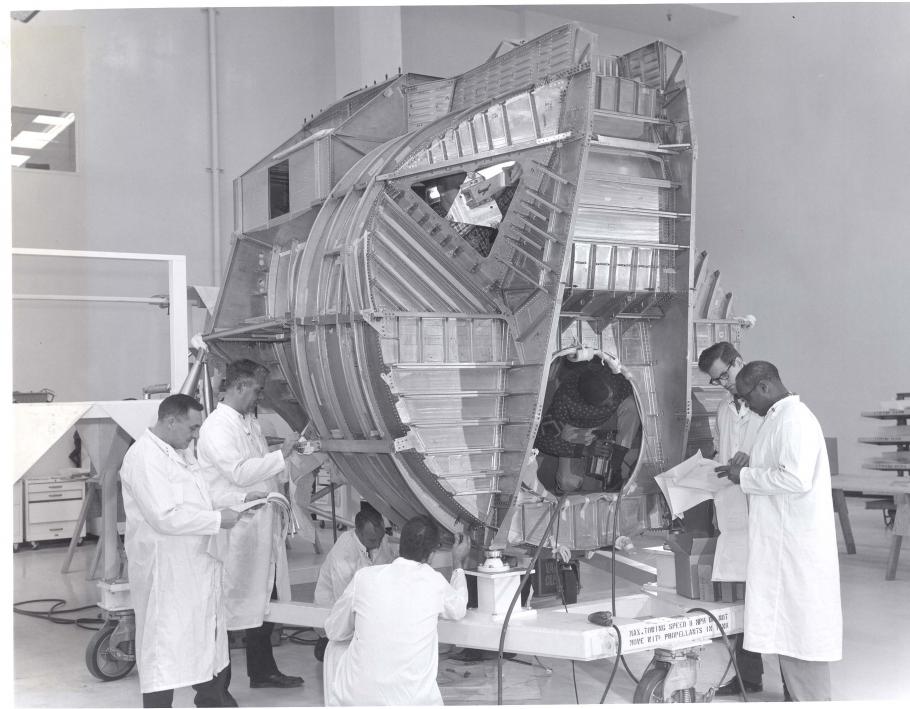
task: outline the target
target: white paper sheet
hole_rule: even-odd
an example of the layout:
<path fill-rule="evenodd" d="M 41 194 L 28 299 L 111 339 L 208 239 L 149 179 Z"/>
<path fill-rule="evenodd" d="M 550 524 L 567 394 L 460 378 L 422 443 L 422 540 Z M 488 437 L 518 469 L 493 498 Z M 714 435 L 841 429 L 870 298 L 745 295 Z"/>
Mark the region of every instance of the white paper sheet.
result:
<path fill-rule="evenodd" d="M 692 456 L 664 473 L 657 475 L 655 479 L 665 496 L 674 517 L 680 517 L 688 509 L 704 501 L 714 499 L 715 493 L 734 485 L 726 478 L 718 478 L 714 468 L 718 465 L 715 461 L 703 458 L 699 451 Z"/>
<path fill-rule="evenodd" d="M 748 549 L 747 518 L 747 500 L 740 488 L 725 477 L 718 477 L 715 468 L 719 465 L 716 461 L 703 458 L 699 452 L 664 473 L 655 476 L 655 480 L 664 494 L 674 517 L 680 517 L 687 510 L 699 503 L 714 499 L 719 532 L 712 576 L 712 581 L 744 581 Z"/>

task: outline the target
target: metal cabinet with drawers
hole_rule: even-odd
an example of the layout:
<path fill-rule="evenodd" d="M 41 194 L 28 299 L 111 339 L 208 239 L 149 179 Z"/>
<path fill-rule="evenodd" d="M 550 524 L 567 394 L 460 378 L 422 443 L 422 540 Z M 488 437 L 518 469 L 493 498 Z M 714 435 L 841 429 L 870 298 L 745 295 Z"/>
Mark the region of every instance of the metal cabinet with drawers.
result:
<path fill-rule="evenodd" d="M 85 494 L 85 480 L 74 480 L 66 478 L 36 478 L 25 480 L 25 539 L 35 546 L 40 541 L 65 538 L 70 538 L 74 532 L 74 527 L 79 517 Z M 79 539 L 84 538 L 84 526 L 78 531 Z"/>

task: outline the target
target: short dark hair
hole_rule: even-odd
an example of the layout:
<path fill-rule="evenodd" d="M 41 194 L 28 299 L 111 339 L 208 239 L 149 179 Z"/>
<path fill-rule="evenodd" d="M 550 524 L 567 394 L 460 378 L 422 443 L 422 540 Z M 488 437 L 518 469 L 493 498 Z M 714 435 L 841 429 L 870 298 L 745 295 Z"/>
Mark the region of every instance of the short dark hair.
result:
<path fill-rule="evenodd" d="M 698 367 L 702 372 L 707 373 L 715 360 L 719 359 L 730 366 L 741 355 L 731 343 L 726 341 L 721 341 L 712 345 L 701 352 L 698 361 Z"/>
<path fill-rule="evenodd" d="M 225 390 L 229 389 L 242 382 L 254 380 L 268 373 L 268 368 L 250 359 L 241 359 L 230 362 L 227 366 L 224 383 Z"/>
<path fill-rule="evenodd" d="M 189 410 L 201 411 L 204 407 L 196 399 L 186 394 L 178 393 L 164 398 L 158 408 L 158 421 L 162 421 L 169 416 L 182 417 L 186 416 Z"/>
<path fill-rule="evenodd" d="M 781 383 L 780 375 L 777 368 L 772 363 L 765 361 L 753 361 L 746 364 L 737 376 L 736 381 L 740 382 L 749 387 L 754 387 L 759 381 L 771 381 Z"/>
<path fill-rule="evenodd" d="M 402 529 L 399 550 L 399 554 L 403 558 L 422 563 L 426 562 L 439 543 L 439 531 L 435 520 L 425 514 L 411 518 L 407 521 Z"/>
<path fill-rule="evenodd" d="M 362 531 L 367 524 L 370 524 L 376 528 L 382 530 L 385 526 L 382 517 L 378 511 L 371 507 L 367 507 L 358 511 L 354 519 L 355 525 L 355 529 Z"/>

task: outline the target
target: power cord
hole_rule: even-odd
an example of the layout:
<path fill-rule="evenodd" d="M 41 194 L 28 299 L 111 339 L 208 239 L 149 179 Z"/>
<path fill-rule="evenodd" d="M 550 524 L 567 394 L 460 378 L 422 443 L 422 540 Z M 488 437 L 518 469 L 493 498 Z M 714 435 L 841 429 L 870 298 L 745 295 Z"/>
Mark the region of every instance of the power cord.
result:
<path fill-rule="evenodd" d="M 301 628 L 296 631 L 284 634 L 284 638 L 293 643 L 311 646 L 315 646 L 319 639 L 319 636 L 315 629 L 311 628 Z M 313 638 L 302 638 L 300 635 L 311 631 L 316 636 Z"/>
<path fill-rule="evenodd" d="M 748 702 L 745 689 L 740 674 L 737 662 L 727 634 L 718 619 L 709 611 L 698 607 L 697 607 L 686 611 L 687 613 L 700 612 L 708 616 L 714 623 L 721 632 L 724 642 L 727 648 L 730 659 L 722 677 L 722 682 L 731 663 L 735 671 L 736 678 L 743 701 Z"/>
<path fill-rule="evenodd" d="M 503 623 L 498 649 L 497 664 L 497 705 L 502 705 L 503 683 L 503 650 L 509 622 L 515 605 L 528 581 L 540 555 L 553 524 L 559 515 L 560 504 L 558 501 L 554 508 L 531 563 L 521 577 L 521 581 L 512 598 Z"/>
<path fill-rule="evenodd" d="M 618 520 L 621 512 L 622 492 L 622 484 L 617 495 L 612 524 L 611 565 L 611 605 L 613 617 L 616 618 L 616 576 L 615 569 L 616 565 L 615 556 L 615 551 L 618 527 Z M 624 657 L 620 654 L 619 658 L 626 672 L 636 685 L 641 681 L 631 671 Z"/>
<path fill-rule="evenodd" d="M 598 704 L 603 704 L 612 685 L 619 665 L 622 658 L 622 637 L 619 628 L 615 625 L 610 625 L 616 633 L 618 638 L 617 655 L 615 661 L 614 659 L 612 670 L 600 700 Z"/>
<path fill-rule="evenodd" d="M 68 609 L 59 609 L 68 602 L 62 599 L 48 598 L 46 599 L 36 599 L 17 602 L 13 603 L 13 612 L 25 616 L 38 618 L 58 624 L 76 625 L 81 628 L 94 631 L 98 629 L 97 625 L 87 625 L 88 623 L 97 624 L 103 624 L 106 620 L 100 616 L 93 618 L 71 618 L 55 617 L 66 614 L 73 613 L 93 608 L 97 609 L 98 605 L 94 604 Z M 36 603 L 52 603 L 50 609 L 41 611 L 25 610 L 21 606 Z"/>
<path fill-rule="evenodd" d="M 562 584 L 562 575 L 560 567 L 560 563 L 557 550 L 557 558 L 555 559 L 556 567 L 556 580 L 557 592 L 565 611 L 568 615 L 568 610 L 564 590 Z M 574 692 L 575 694 L 576 705 L 580 703 L 579 698 L 576 674 L 576 668 L 574 658 L 571 662 Z M 555 535 L 553 546 L 558 549 L 558 539 L 560 523 L 560 518 L 557 516 Z"/>

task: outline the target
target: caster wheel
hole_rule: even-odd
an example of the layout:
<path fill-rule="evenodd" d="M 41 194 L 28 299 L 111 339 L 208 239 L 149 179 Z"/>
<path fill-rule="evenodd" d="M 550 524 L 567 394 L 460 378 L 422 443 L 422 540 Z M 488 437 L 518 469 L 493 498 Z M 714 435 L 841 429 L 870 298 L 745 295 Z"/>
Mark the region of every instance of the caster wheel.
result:
<path fill-rule="evenodd" d="M 657 662 L 644 672 L 636 688 L 633 699 L 633 703 L 693 703 L 695 699 L 695 688 L 690 688 L 674 691 L 670 698 L 663 698 L 663 683 L 669 671 L 669 664 L 662 662 Z"/>
<path fill-rule="evenodd" d="M 117 622 L 108 621 L 94 634 L 86 649 L 85 658 L 88 669 L 93 676 L 103 681 L 111 681 L 119 679 L 130 673 L 135 665 L 135 661 L 128 661 L 120 659 L 114 655 L 110 646 L 111 637 L 118 626 Z"/>
<path fill-rule="evenodd" d="M 13 551 L 14 553 L 18 552 L 19 548 L 19 543 L 14 543 L 13 546 Z"/>

